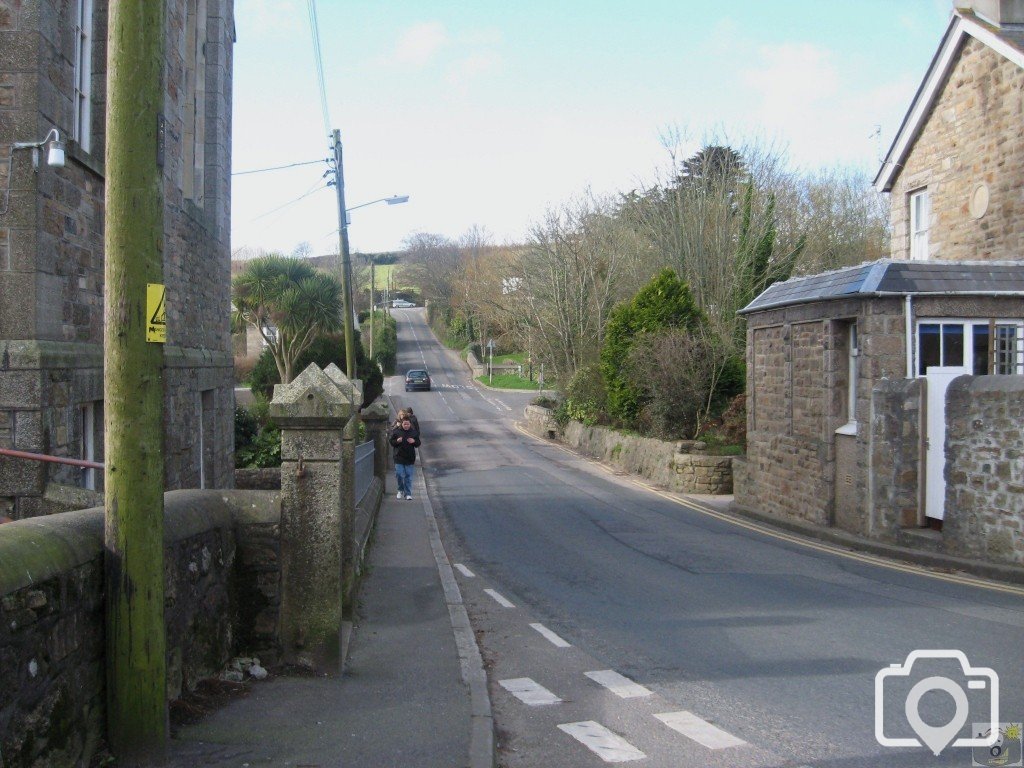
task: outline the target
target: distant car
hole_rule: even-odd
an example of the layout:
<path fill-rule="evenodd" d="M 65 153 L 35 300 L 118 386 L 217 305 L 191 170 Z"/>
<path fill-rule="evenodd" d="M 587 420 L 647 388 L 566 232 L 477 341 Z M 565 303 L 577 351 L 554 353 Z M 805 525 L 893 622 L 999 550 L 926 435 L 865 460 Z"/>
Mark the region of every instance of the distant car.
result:
<path fill-rule="evenodd" d="M 407 371 L 405 381 L 405 392 L 420 390 L 421 391 L 431 391 L 431 380 L 427 371 L 422 369 L 416 369 Z"/>
<path fill-rule="evenodd" d="M 392 308 L 408 308 L 415 307 L 416 304 L 403 299 L 396 299 L 392 301 Z"/>

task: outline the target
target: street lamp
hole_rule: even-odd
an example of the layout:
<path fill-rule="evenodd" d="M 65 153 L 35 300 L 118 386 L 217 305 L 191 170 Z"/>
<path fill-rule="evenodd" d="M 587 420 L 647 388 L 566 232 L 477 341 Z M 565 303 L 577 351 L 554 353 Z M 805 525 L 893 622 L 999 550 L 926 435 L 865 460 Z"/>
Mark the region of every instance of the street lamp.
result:
<path fill-rule="evenodd" d="M 349 246 L 348 229 L 349 221 L 348 214 L 350 210 L 377 202 L 386 202 L 390 205 L 407 202 L 409 196 L 394 196 L 390 198 L 382 198 L 371 202 L 348 208 L 345 203 L 343 159 L 343 153 L 339 130 L 335 129 L 332 134 L 333 166 L 333 184 L 336 188 L 339 220 L 339 248 L 341 259 L 340 267 L 343 297 L 344 331 L 346 350 L 346 376 L 353 381 L 355 377 L 354 322 L 352 287 L 352 277 Z"/>
<path fill-rule="evenodd" d="M 374 200 L 347 208 L 346 213 L 350 212 L 353 210 L 381 202 L 385 202 L 389 206 L 408 202 L 410 196 L 406 195 L 395 195 L 390 197 L 382 198 Z"/>
<path fill-rule="evenodd" d="M 375 263 L 372 255 L 369 256 L 370 268 L 370 315 L 369 313 L 370 328 L 369 356 L 372 361 L 373 356 L 375 296 Z M 348 214 L 353 210 L 371 205 L 377 203 L 384 202 L 389 206 L 401 204 L 405 203 L 409 201 L 409 195 L 395 195 L 385 198 L 381 198 L 347 208 L 345 211 L 345 224 L 348 225 L 352 223 Z"/>

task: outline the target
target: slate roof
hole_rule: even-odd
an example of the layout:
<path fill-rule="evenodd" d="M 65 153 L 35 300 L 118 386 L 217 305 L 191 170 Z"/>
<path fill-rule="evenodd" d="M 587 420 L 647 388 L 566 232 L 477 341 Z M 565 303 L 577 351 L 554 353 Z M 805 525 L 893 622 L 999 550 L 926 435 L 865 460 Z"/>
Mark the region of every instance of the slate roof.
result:
<path fill-rule="evenodd" d="M 955 262 L 899 261 L 885 259 L 838 270 L 792 279 L 772 285 L 740 311 L 741 315 L 790 305 L 855 297 L 922 295 L 1024 295 L 1024 261 Z"/>

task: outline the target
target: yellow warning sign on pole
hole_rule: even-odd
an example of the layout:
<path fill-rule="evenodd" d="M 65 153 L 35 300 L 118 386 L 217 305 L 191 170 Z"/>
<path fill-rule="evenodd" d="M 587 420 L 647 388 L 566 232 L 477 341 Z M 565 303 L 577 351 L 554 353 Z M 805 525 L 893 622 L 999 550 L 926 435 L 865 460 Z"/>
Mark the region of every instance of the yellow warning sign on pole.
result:
<path fill-rule="evenodd" d="M 147 312 L 146 341 L 156 343 L 166 343 L 165 285 L 161 284 L 147 284 Z"/>

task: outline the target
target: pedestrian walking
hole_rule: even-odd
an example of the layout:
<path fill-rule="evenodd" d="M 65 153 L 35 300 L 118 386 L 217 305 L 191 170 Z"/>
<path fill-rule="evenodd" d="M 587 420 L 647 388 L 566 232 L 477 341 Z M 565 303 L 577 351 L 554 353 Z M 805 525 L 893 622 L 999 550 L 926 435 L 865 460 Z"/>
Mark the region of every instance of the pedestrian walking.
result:
<path fill-rule="evenodd" d="M 395 472 L 398 486 L 396 498 L 412 499 L 412 487 L 416 454 L 416 449 L 420 444 L 419 432 L 414 427 L 408 415 L 403 412 L 401 423 L 392 430 L 389 441 L 394 448 L 394 454 Z"/>
<path fill-rule="evenodd" d="M 418 432 L 420 431 L 418 420 L 414 413 L 413 408 L 407 406 L 404 410 L 405 414 L 409 419 L 412 424 L 413 428 Z"/>

